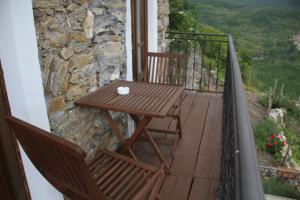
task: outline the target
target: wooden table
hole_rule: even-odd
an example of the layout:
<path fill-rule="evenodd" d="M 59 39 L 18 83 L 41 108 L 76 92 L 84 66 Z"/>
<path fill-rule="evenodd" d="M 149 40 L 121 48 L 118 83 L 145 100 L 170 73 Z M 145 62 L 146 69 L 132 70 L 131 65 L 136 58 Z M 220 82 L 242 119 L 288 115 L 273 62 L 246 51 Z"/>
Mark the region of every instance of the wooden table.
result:
<path fill-rule="evenodd" d="M 117 81 L 111 83 L 84 97 L 75 102 L 77 105 L 97 108 L 103 110 L 104 116 L 107 119 L 115 134 L 122 143 L 123 150 L 127 151 L 135 159 L 137 159 L 132 149 L 132 145 L 136 142 L 140 135 L 144 132 L 146 137 L 163 163 L 167 164 L 161 152 L 147 129 L 145 128 L 149 123 L 153 117 L 164 118 L 167 113 L 181 96 L 184 89 L 183 87 L 139 82 L 121 81 Z M 114 111 L 128 113 L 132 118 L 136 124 L 136 128 L 131 137 L 127 141 L 120 131 L 117 124 L 113 119 L 109 111 Z M 119 95 L 117 92 L 117 88 L 121 86 L 126 86 L 130 88 L 130 93 L 126 95 Z M 169 170 L 167 166 L 166 166 L 167 170 Z"/>

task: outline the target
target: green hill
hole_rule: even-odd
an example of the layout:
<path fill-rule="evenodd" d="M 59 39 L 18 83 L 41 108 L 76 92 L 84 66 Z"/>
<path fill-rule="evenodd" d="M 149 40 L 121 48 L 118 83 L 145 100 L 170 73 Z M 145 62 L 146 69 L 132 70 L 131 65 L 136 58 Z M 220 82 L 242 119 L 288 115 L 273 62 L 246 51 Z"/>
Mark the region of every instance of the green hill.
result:
<path fill-rule="evenodd" d="M 300 52 L 293 43 L 293 36 L 300 32 L 300 1 L 292 0 L 192 0 L 198 4 L 198 13 L 199 21 L 204 24 L 215 28 L 232 35 L 236 44 L 239 55 L 247 55 L 250 60 L 250 64 L 246 73 L 245 78 L 251 72 L 251 85 L 265 91 L 274 84 L 275 78 L 281 83 L 285 84 L 285 94 L 291 97 L 298 98 L 300 95 Z"/>

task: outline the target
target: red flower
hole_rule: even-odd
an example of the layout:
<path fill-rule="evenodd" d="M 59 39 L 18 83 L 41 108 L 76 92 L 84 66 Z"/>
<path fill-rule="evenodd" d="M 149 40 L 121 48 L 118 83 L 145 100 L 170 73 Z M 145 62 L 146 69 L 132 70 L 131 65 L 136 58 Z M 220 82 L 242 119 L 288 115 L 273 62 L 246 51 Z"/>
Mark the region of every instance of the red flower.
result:
<path fill-rule="evenodd" d="M 287 143 L 284 141 L 282 141 L 282 145 L 285 145 Z"/>
<path fill-rule="evenodd" d="M 275 139 L 277 137 L 275 136 L 277 135 L 273 134 L 271 135 L 272 139 Z"/>
<path fill-rule="evenodd" d="M 273 143 L 276 145 L 279 143 L 276 141 Z"/>
<path fill-rule="evenodd" d="M 267 143 L 269 144 L 266 144 L 267 149 L 268 148 L 272 148 L 273 145 L 271 143 Z"/>

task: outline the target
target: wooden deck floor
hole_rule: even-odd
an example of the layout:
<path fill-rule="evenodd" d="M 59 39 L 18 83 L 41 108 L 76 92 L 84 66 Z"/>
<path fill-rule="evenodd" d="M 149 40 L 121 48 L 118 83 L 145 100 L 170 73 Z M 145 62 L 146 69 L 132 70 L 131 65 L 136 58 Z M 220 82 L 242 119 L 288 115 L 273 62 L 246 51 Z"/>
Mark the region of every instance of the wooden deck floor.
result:
<path fill-rule="evenodd" d="M 167 200 L 209 200 L 216 199 L 214 196 L 215 189 L 218 184 L 220 149 L 222 118 L 222 95 L 205 94 L 186 92 L 181 114 L 183 127 L 183 136 L 180 140 L 177 147 L 174 158 L 171 155 L 172 148 L 168 145 L 159 145 L 171 169 L 171 174 L 166 176 L 160 191 L 162 199 Z M 134 150 L 139 159 L 147 163 L 155 165 L 159 165 L 159 161 L 148 142 L 142 140 L 135 144 Z M 167 119 L 154 119 L 150 125 L 152 127 L 173 129 L 175 125 L 174 121 Z M 154 133 L 155 138 L 159 137 L 161 139 L 170 140 L 170 135 L 166 136 L 162 134 Z"/>

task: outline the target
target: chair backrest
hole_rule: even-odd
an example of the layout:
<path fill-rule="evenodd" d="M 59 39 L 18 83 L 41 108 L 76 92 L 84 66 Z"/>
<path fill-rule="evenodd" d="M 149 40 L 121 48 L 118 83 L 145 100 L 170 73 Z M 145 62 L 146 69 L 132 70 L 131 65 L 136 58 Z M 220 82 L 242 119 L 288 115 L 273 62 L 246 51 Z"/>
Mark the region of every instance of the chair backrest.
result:
<path fill-rule="evenodd" d="M 47 180 L 55 187 L 71 199 L 102 200 L 106 199 L 99 189 L 89 170 L 85 161 L 86 154 L 78 145 L 74 144 L 45 131 L 13 117 L 7 117 L 7 120 L 13 132 L 16 136 L 19 142 L 34 165 Z"/>
<path fill-rule="evenodd" d="M 187 62 L 186 55 L 182 54 L 161 53 L 151 52 L 145 52 L 144 56 L 145 58 L 144 76 L 144 80 L 145 82 L 165 84 L 173 85 L 177 85 L 181 86 L 185 85 L 186 81 Z"/>

